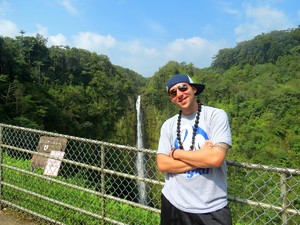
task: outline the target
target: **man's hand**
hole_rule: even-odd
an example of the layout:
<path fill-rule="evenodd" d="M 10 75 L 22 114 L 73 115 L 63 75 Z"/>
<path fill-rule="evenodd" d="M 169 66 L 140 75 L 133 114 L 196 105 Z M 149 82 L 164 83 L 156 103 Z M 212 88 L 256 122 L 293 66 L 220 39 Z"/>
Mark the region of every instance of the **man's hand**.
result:
<path fill-rule="evenodd" d="M 186 151 L 174 150 L 171 154 L 175 160 L 176 161 L 181 161 L 193 166 L 197 168 L 216 168 L 222 166 L 225 159 L 226 158 L 227 150 L 229 147 L 229 145 L 225 143 L 216 143 L 215 145 L 210 141 L 206 141 L 201 149 L 193 151 Z"/>

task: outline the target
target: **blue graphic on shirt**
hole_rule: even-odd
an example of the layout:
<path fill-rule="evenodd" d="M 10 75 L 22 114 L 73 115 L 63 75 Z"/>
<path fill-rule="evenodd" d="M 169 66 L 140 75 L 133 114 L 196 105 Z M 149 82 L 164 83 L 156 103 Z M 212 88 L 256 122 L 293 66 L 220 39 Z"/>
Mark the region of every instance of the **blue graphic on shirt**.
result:
<path fill-rule="evenodd" d="M 209 174 L 209 168 L 199 168 L 185 172 L 187 174 L 187 178 L 191 178 L 195 175 L 197 174 L 202 175 Z"/>
<path fill-rule="evenodd" d="M 204 143 L 204 141 L 209 139 L 208 136 L 204 130 L 199 127 L 198 127 L 196 132 L 195 141 L 195 149 L 200 149 L 202 144 Z M 185 175 L 186 173 L 188 179 L 190 179 L 194 177 L 194 175 L 202 175 L 209 174 L 209 168 L 196 168 L 196 169 L 185 172 Z M 183 134 L 182 140 L 182 146 L 186 142 L 189 136 L 190 135 L 190 138 L 191 138 L 193 131 L 193 127 L 192 130 L 186 129 L 181 130 L 181 134 Z M 174 147 L 178 149 L 179 149 L 178 139 L 176 138 L 174 142 Z M 190 134 L 189 134 L 189 130 L 190 132 Z"/>

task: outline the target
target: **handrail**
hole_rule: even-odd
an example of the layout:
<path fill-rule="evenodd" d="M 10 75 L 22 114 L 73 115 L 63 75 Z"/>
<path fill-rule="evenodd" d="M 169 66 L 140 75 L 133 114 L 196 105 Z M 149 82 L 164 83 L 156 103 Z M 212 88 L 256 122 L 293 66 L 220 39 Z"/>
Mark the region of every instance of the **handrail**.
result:
<path fill-rule="evenodd" d="M 100 141 L 26 128 L 3 124 L 0 123 L 0 207 L 8 206 L 28 213 L 38 218 L 51 222 L 55 221 L 58 224 L 64 224 L 64 222 L 58 220 L 34 211 L 8 199 L 6 192 L 9 190 L 24 194 L 56 205 L 75 212 L 101 220 L 104 225 L 107 222 L 113 224 L 127 224 L 115 218 L 108 209 L 108 205 L 112 203 L 140 209 L 155 214 L 160 214 L 159 204 L 153 205 L 144 205 L 132 200 L 115 195 L 114 191 L 119 192 L 130 188 L 130 182 L 144 182 L 146 183 L 153 202 L 160 202 L 159 193 L 164 184 L 162 175 L 156 170 L 155 159 L 156 151 L 148 149 L 141 149 L 133 147 Z M 228 167 L 246 170 L 247 174 L 254 171 L 262 171 L 276 174 L 279 178 L 278 182 L 274 181 L 274 184 L 279 187 L 278 200 L 273 203 L 266 201 L 267 196 L 251 199 L 253 196 L 249 199 L 237 196 L 227 196 L 231 204 L 237 203 L 244 204 L 256 208 L 260 208 L 273 211 L 276 215 L 280 215 L 282 225 L 286 224 L 291 220 L 298 222 L 297 216 L 300 216 L 300 210 L 296 208 L 292 203 L 297 201 L 289 199 L 292 195 L 295 199 L 299 198 L 298 187 L 300 183 L 300 169 L 282 168 L 270 166 L 227 160 Z M 86 187 L 82 187 L 64 180 L 39 174 L 36 171 L 17 167 L 16 165 L 10 165 L 3 160 L 7 157 L 7 153 L 10 153 L 10 157 L 23 159 L 20 155 L 24 154 L 33 156 L 33 155 L 49 159 L 60 161 L 69 167 L 79 168 L 87 171 L 91 174 L 94 172 L 99 175 L 99 189 L 95 190 Z M 63 186 L 77 193 L 86 193 L 99 198 L 100 206 L 100 210 L 96 213 L 72 204 L 66 203 L 59 199 L 55 199 L 36 192 L 24 187 L 18 186 L 19 184 L 11 182 L 7 179 L 9 171 L 20 175 L 19 176 L 30 177 L 39 180 L 40 183 L 48 182 L 54 185 L 58 185 Z M 43 153 L 37 151 L 34 147 L 24 148 L 20 142 L 30 143 L 30 147 L 35 145 L 40 136 L 59 137 L 67 138 L 70 144 L 73 140 L 73 144 L 68 151 L 71 152 L 86 153 L 99 147 L 99 154 L 94 156 L 100 157 L 98 165 L 90 165 L 87 159 L 83 161 L 76 161 L 71 158 L 59 158 Z M 142 152 L 146 154 L 148 158 L 147 165 L 149 168 L 145 177 L 140 177 L 134 173 L 134 169 L 130 167 L 136 162 L 133 158 L 137 152 Z M 108 192 L 109 188 L 113 188 L 113 193 Z M 247 212 L 243 212 L 246 214 L 242 218 L 247 218 Z M 130 169 L 125 171 L 122 167 Z M 22 132 L 27 132 L 24 136 Z M 72 172 L 66 176 L 71 176 Z M 263 195 L 263 191 L 258 194 Z M 18 139 L 17 143 L 14 139 Z M 92 157 L 88 155 L 85 157 Z"/>

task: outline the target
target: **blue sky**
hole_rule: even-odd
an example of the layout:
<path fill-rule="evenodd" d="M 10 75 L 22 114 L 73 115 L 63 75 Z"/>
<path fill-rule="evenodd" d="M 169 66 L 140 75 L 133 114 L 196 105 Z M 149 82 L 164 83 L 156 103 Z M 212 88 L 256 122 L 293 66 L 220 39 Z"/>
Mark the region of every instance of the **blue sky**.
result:
<path fill-rule="evenodd" d="M 197 67 L 202 68 L 210 66 L 213 58 L 220 49 L 235 47 L 238 42 L 249 40 L 262 33 L 267 33 L 273 30 L 282 30 L 299 27 L 300 23 L 300 0 L 294 0 L 0 0 L 0 35 L 12 37 L 19 35 L 21 30 L 25 31 L 25 35 L 34 36 L 38 33 L 49 39 L 47 45 L 67 45 L 71 47 L 82 48 L 94 52 L 107 55 L 113 64 L 131 69 L 146 77 L 151 76 L 169 61 L 173 60 L 179 62 L 193 63 Z"/>

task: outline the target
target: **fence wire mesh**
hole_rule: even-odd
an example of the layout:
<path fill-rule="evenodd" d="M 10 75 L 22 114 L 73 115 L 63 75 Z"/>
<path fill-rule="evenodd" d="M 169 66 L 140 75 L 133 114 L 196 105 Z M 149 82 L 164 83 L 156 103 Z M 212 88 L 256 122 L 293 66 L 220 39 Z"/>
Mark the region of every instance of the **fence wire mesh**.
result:
<path fill-rule="evenodd" d="M 300 190 L 299 181 L 300 170 L 284 168 L 279 168 L 253 164 L 233 162 L 229 161 L 228 172 L 228 176 L 229 196 L 236 196 L 228 198 L 234 203 L 231 206 L 231 210 L 235 217 L 236 224 L 299 224 L 300 220 L 299 201 Z"/>
<path fill-rule="evenodd" d="M 163 174 L 156 170 L 155 151 L 120 145 L 42 131 L 0 124 L 0 203 L 2 208 L 7 207 L 34 217 L 39 224 L 67 224 L 74 225 L 119 224 L 154 225 L 159 224 L 160 216 L 160 198 L 163 181 Z M 299 169 L 286 169 L 228 161 L 228 177 L 229 197 L 233 220 L 233 224 L 285 224 L 289 225 L 300 224 L 300 200 Z"/>

